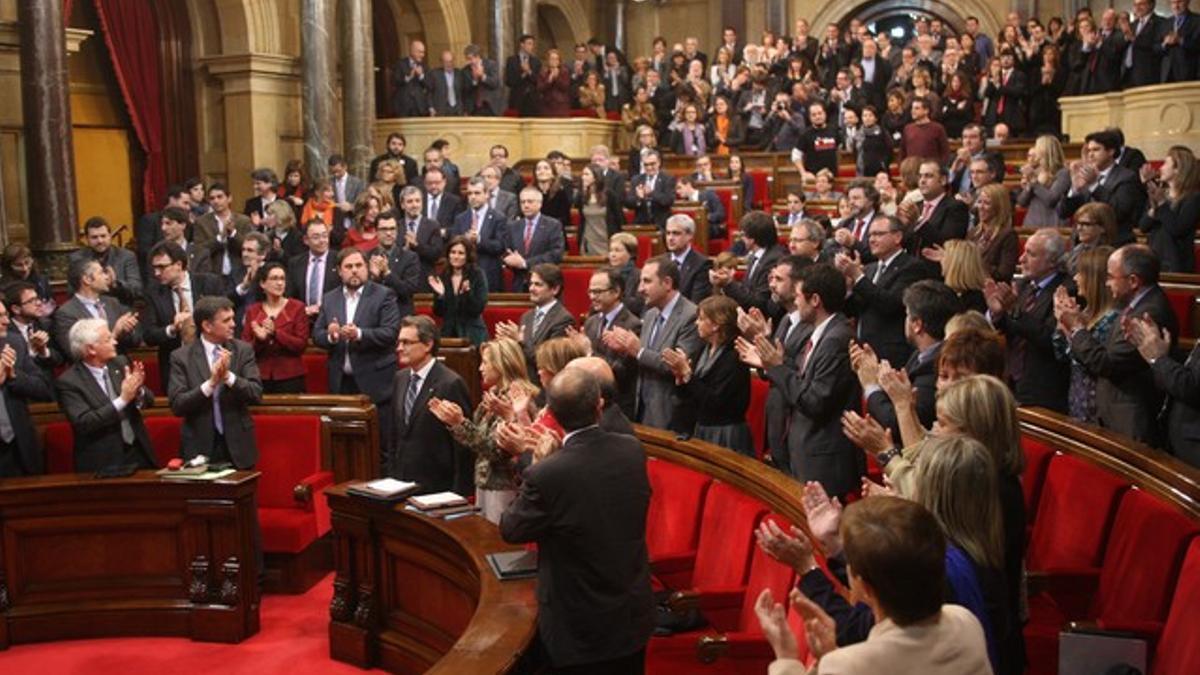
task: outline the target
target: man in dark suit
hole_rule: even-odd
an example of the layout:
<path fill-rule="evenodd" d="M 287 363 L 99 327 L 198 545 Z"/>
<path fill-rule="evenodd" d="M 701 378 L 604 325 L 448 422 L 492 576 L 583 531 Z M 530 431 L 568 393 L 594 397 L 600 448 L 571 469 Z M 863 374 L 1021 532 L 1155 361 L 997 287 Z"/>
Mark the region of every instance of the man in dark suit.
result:
<path fill-rule="evenodd" d="M 659 138 L 664 138 L 669 124 L 673 117 L 673 113 L 677 100 L 674 90 L 662 81 L 662 76 L 658 71 L 651 69 L 646 73 L 646 83 L 647 97 L 654 107 L 658 124 L 655 131 L 659 134 Z"/>
<path fill-rule="evenodd" d="M 537 90 L 537 79 L 541 69 L 541 63 L 535 52 L 535 39 L 532 35 L 524 34 L 518 38 L 518 51 L 507 59 L 504 69 L 504 84 L 509 89 L 508 107 L 516 109 L 520 117 L 533 117 L 538 114 L 540 107 L 540 97 Z"/>
<path fill-rule="evenodd" d="M 636 356 L 618 352 L 604 344 L 604 334 L 615 326 L 640 335 L 642 325 L 641 320 L 622 303 L 626 291 L 622 277 L 610 268 L 602 268 L 595 271 L 589 281 L 589 294 L 592 312 L 584 322 L 583 331 L 592 346 L 592 354 L 608 363 L 614 379 L 614 394 L 612 404 L 619 406 L 625 417 L 632 419 L 636 416 L 635 401 L 638 372 L 638 362 Z"/>
<path fill-rule="evenodd" d="M 971 162 L 984 159 L 992 169 L 993 177 L 997 182 L 1004 179 L 1004 158 L 1000 153 L 988 150 L 985 144 L 985 133 L 983 127 L 976 123 L 970 123 L 964 126 L 962 134 L 962 144 L 956 154 L 949 170 L 949 188 L 952 194 L 973 195 L 976 187 L 973 183 L 970 168 Z"/>
<path fill-rule="evenodd" d="M 852 333 L 848 321 L 840 312 L 846 293 L 845 277 L 828 262 L 805 266 L 796 289 L 796 302 L 802 321 L 814 328 L 794 362 L 785 363 L 783 351 L 761 335 L 752 346 L 744 340 L 739 341 L 739 352 L 745 362 L 753 367 L 764 368 L 773 387 L 777 387 L 792 411 L 787 436 L 792 476 L 801 481 L 818 480 L 829 495 L 845 495 L 858 489 L 865 468 L 863 454 L 844 434 L 841 419 L 844 412 L 857 409 L 861 406 L 859 383 L 850 365 L 849 350 Z"/>
<path fill-rule="evenodd" d="M 381 446 L 383 454 L 381 465 L 385 475 L 419 483 L 423 492 L 454 491 L 467 496 L 473 488 L 473 459 L 470 450 L 454 440 L 449 430 L 428 408 L 432 398 L 456 403 L 466 417 L 470 418 L 472 408 L 466 384 L 460 376 L 437 359 L 438 333 L 433 320 L 424 315 L 414 315 L 401 320 L 397 351 L 403 369 L 394 374 L 391 402 L 393 424 L 392 443 Z"/>
<path fill-rule="evenodd" d="M 461 208 L 461 178 L 457 166 L 450 161 L 442 149 L 450 144 L 442 138 L 443 146 L 432 145 L 423 152 L 423 163 L 421 181 L 417 184 L 425 190 L 424 176 L 435 168 L 440 170 L 445 178 L 442 186 L 443 194 L 452 194 L 459 200 L 458 204 Z"/>
<path fill-rule="evenodd" d="M 567 433 L 561 448 L 532 465 L 524 474 L 520 493 L 500 519 L 500 535 L 508 542 L 538 544 L 538 628 L 540 639 L 556 672 L 643 673 L 645 648 L 654 626 L 654 608 L 645 536 L 646 515 L 651 495 L 643 448 L 635 438 L 602 430 L 598 425 L 604 404 L 599 383 L 582 368 L 569 368 L 558 374 L 546 391 L 549 408 Z"/>
<path fill-rule="evenodd" d="M 604 107 L 607 112 L 620 111 L 624 105 L 632 100 L 632 94 L 628 69 L 620 60 L 616 52 L 608 52 L 605 57 L 605 63 L 603 68 L 599 73 L 605 89 L 605 98 Z"/>
<path fill-rule="evenodd" d="M 235 323 L 240 336 L 246 309 L 251 305 L 262 300 L 264 296 L 258 277 L 259 271 L 268 261 L 271 243 L 267 236 L 259 232 L 249 232 L 242 242 L 239 257 L 235 260 L 229 275 L 223 280 L 229 290 L 227 294 L 235 305 Z M 286 268 L 284 268 L 285 279 L 286 281 Z"/>
<path fill-rule="evenodd" d="M 511 338 L 521 343 L 531 380 L 537 381 L 536 351 L 539 345 L 553 338 L 566 336 L 575 325 L 574 319 L 559 300 L 563 283 L 563 274 L 556 264 L 548 263 L 539 263 L 532 268 L 528 285 L 529 297 L 535 307 L 523 313 L 517 324 L 510 322 L 501 322 L 496 325 L 495 336 Z"/>
<path fill-rule="evenodd" d="M 939 161 L 928 161 L 921 164 L 919 171 L 919 189 L 922 195 L 922 201 L 916 204 L 902 204 L 896 215 L 911 231 L 905 246 L 907 252 L 926 266 L 928 276 L 940 276 L 940 264 L 924 260 L 921 255 L 923 249 L 943 246 L 949 239 L 965 239 L 969 222 L 969 210 L 966 204 L 956 198 L 948 192 L 946 171 Z"/>
<path fill-rule="evenodd" d="M 1121 327 L 1114 326 L 1103 343 L 1093 336 L 1077 306 L 1068 298 L 1066 309 L 1059 312 L 1059 322 L 1068 336 L 1073 357 L 1096 379 L 1097 418 L 1101 426 L 1157 447 L 1161 447 L 1161 438 L 1156 420 L 1163 403 L 1163 392 L 1155 385 L 1154 374 Z M 1133 317 L 1148 317 L 1168 332 L 1173 342 L 1177 333 L 1177 320 L 1165 293 L 1158 284 L 1160 263 L 1148 246 L 1131 244 L 1120 248 L 1109 257 L 1107 287 L 1120 308 L 1123 323 Z"/>
<path fill-rule="evenodd" d="M 470 179 L 467 186 L 467 208 L 456 217 L 450 232 L 451 236 L 464 236 L 476 245 L 478 264 L 484 274 L 491 292 L 498 292 L 502 290 L 502 258 L 511 246 L 508 241 L 508 231 L 507 220 L 498 210 L 490 208 L 485 178 L 477 176 Z"/>
<path fill-rule="evenodd" d="M 608 192 L 617 196 L 620 201 L 624 198 L 628 178 L 625 173 L 615 168 L 612 155 L 609 147 L 605 145 L 596 145 L 590 149 L 591 163 L 600 168 L 600 178 Z"/>
<path fill-rule="evenodd" d="M 1057 359 L 1052 339 L 1057 327 L 1054 311 L 1054 297 L 1059 287 L 1070 282 L 1061 269 L 1067 243 L 1054 229 L 1042 229 L 1029 238 L 1018 263 L 1026 283 L 1017 293 L 1008 284 L 989 282 L 984 290 L 988 306 L 988 319 L 997 330 L 1006 336 L 1008 355 L 1008 372 L 1018 404 L 1044 407 L 1066 413 L 1070 374 L 1070 365 Z"/>
<path fill-rule="evenodd" d="M 447 175 L 440 167 L 428 167 L 424 175 L 425 202 L 424 214 L 427 219 L 436 221 L 441 229 L 447 232 L 453 224 L 455 217 L 463 210 L 462 199 L 447 189 Z M 447 238 L 443 233 L 443 240 Z"/>
<path fill-rule="evenodd" d="M 676 178 L 676 190 L 677 198 L 681 201 L 701 204 L 705 210 L 708 222 L 708 235 L 710 239 L 721 238 L 725 236 L 727 214 L 720 199 L 714 191 L 709 189 L 700 189 L 695 186 L 693 178 L 687 175 Z"/>
<path fill-rule="evenodd" d="M 376 230 L 379 244 L 367 256 L 371 281 L 389 288 L 396 296 L 398 313 L 398 317 L 402 318 L 413 313 L 413 297 L 422 287 L 420 273 L 420 261 L 418 255 L 397 243 L 399 222 L 398 213 L 393 209 L 387 209 L 376 218 Z"/>
<path fill-rule="evenodd" d="M 906 337 L 906 308 L 903 301 L 905 289 L 925 276 L 924 267 L 904 251 L 902 246 L 904 229 L 898 219 L 888 216 L 878 216 L 871 222 L 868 238 L 871 251 L 876 260 L 864 267 L 858 257 L 840 253 L 835 257 L 835 265 L 845 276 L 851 292 L 845 303 L 844 311 L 848 316 L 857 317 L 857 341 L 869 347 L 876 356 L 898 367 L 909 360 L 911 348 Z"/>
<path fill-rule="evenodd" d="M 325 223 L 314 220 L 307 228 L 304 237 L 308 252 L 291 259 L 288 264 L 287 287 L 287 296 L 303 301 L 306 306 L 306 314 L 312 319 L 319 313 L 324 295 L 340 283 L 337 274 L 335 255 L 329 251 L 330 243 L 329 227 Z"/>
<path fill-rule="evenodd" d="M 734 280 L 732 270 L 711 270 L 710 279 L 716 293 L 723 293 L 736 301 L 742 309 L 748 311 L 754 307 L 766 313 L 770 296 L 770 290 L 768 285 L 770 269 L 787 253 L 778 243 L 778 235 L 772 217 L 761 211 L 753 211 L 743 216 L 740 226 L 742 241 L 748 251 L 745 259 L 746 273 L 741 281 Z"/>
<path fill-rule="evenodd" d="M 122 353 L 141 344 L 142 334 L 136 314 L 107 294 L 109 278 L 96 260 L 78 260 L 69 266 L 67 275 L 68 287 L 75 291 L 74 295 L 56 309 L 53 315 L 52 337 L 61 353 L 70 354 L 69 331 L 75 321 L 85 318 L 105 318 L 118 342 L 118 347 Z"/>
<path fill-rule="evenodd" d="M 402 133 L 392 132 L 386 138 L 386 151 L 372 159 L 368 174 L 372 179 L 376 176 L 379 165 L 384 161 L 389 160 L 400 162 L 404 170 L 405 184 L 415 184 L 419 171 L 418 164 L 413 157 L 405 153 L 407 142 L 406 138 Z"/>
<path fill-rule="evenodd" d="M 162 210 L 143 214 L 135 225 L 135 236 L 137 261 L 144 282 L 149 278 L 148 261 L 148 254 L 153 245 L 162 239 L 161 220 Z M 192 204 L 190 192 L 181 184 L 170 184 L 167 189 L 166 203 L 164 208 L 178 208 L 190 211 Z"/>
<path fill-rule="evenodd" d="M 1161 31 L 1166 20 L 1154 13 L 1155 0 L 1134 0 L 1132 4 L 1133 13 L 1128 22 L 1121 25 L 1127 45 L 1122 56 L 1122 71 L 1124 86 L 1128 88 L 1158 84 L 1161 79 L 1161 60 L 1155 49 L 1161 44 Z"/>
<path fill-rule="evenodd" d="M 1150 366 L 1156 387 L 1167 396 L 1158 421 L 1163 428 L 1162 436 L 1167 450 L 1192 466 L 1200 468 L 1200 342 L 1195 346 L 1182 364 L 1170 355 L 1171 342 L 1174 336 L 1167 334 L 1151 318 L 1131 316 L 1127 324 L 1126 338 L 1136 346 L 1141 356 Z"/>
<path fill-rule="evenodd" d="M 1025 74 L 1015 67 L 1014 56 L 1010 50 L 1002 50 L 999 65 L 994 64 L 981 88 L 981 96 L 986 97 L 988 102 L 984 115 L 985 122 L 990 128 L 998 123 L 1006 123 L 1013 132 L 1019 135 L 1025 128 L 1025 100 L 1028 93 Z"/>
<path fill-rule="evenodd" d="M 1144 187 L 1138 175 L 1132 171 L 1116 166 L 1115 159 L 1121 145 L 1120 138 L 1112 129 L 1089 133 L 1085 139 L 1084 160 L 1072 162 L 1070 168 L 1071 186 L 1067 194 L 1058 207 L 1059 216 L 1064 219 L 1071 217 L 1083 204 L 1094 201 L 1106 203 L 1112 207 L 1117 217 L 1118 234 L 1115 244 L 1125 244 L 1134 241 L 1134 228 L 1141 216 L 1147 197 Z"/>
<path fill-rule="evenodd" d="M 68 259 L 69 264 L 77 260 L 92 259 L 98 261 L 111 280 L 108 292 L 129 307 L 142 296 L 143 278 L 135 254 L 127 249 L 112 246 L 111 227 L 104 218 L 97 216 L 88 219 L 84 227 L 88 246 L 71 253 Z"/>
<path fill-rule="evenodd" d="M 170 366 L 171 372 L 168 396 L 172 413 L 183 418 L 181 456 L 188 460 L 200 454 L 207 455 L 210 463 L 231 462 L 237 469 L 251 469 L 257 464 L 258 454 L 253 422 L 249 407 L 262 401 L 262 385 L 252 346 L 234 338 L 234 320 L 232 303 L 224 297 L 206 297 L 197 301 L 193 315 L 200 338 L 171 353 Z"/>
<path fill-rule="evenodd" d="M 278 198 L 277 191 L 279 184 L 278 178 L 274 170 L 267 168 L 259 168 L 252 171 L 250 175 L 254 192 L 254 196 L 246 200 L 243 212 L 250 220 L 257 229 L 268 216 L 266 208 Z"/>
<path fill-rule="evenodd" d="M 445 241 L 441 224 L 436 221 L 423 216 L 423 205 L 424 195 L 417 187 L 410 185 L 401 190 L 401 215 L 399 240 L 403 242 L 404 246 L 418 255 L 421 267 L 421 286 L 424 291 L 428 289 L 427 277 L 431 275 L 438 260 L 444 255 Z"/>
<path fill-rule="evenodd" d="M 49 379 L 43 374 L 29 356 L 14 345 L 9 336 L 9 312 L 0 302 L 0 478 L 44 474 L 44 458 L 38 443 L 33 422 L 28 411 L 28 403 L 32 401 L 52 401 L 54 396 Z"/>
<path fill-rule="evenodd" d="M 1160 24 L 1160 29 L 1156 51 L 1162 58 L 1160 81 L 1164 83 L 1195 81 L 1200 64 L 1200 15 L 1189 10 L 1190 0 L 1170 0 L 1172 15 Z"/>
<path fill-rule="evenodd" d="M 527 185 L 523 176 L 508 164 L 509 160 L 509 150 L 504 144 L 495 144 L 489 150 L 489 165 L 495 168 L 499 173 L 498 186 L 500 190 L 509 192 L 515 196 Z"/>
<path fill-rule="evenodd" d="M 50 339 L 50 321 L 42 316 L 40 308 L 42 304 L 34 285 L 23 281 L 9 283 L 4 292 L 4 302 L 8 305 L 11 324 L 8 331 L 9 339 L 16 349 L 28 355 L 39 369 L 49 378 L 53 378 L 54 370 L 63 363 L 63 356 Z"/>
<path fill-rule="evenodd" d="M 230 207 L 230 196 L 227 187 L 222 183 L 216 182 L 208 187 L 208 199 L 211 209 L 197 219 L 193 229 L 193 245 L 204 250 L 205 269 L 195 271 L 205 271 L 224 276 L 229 276 L 237 263 L 244 238 L 251 232 L 253 225 L 250 218 L 243 214 L 234 213 Z"/>
<path fill-rule="evenodd" d="M 444 50 L 441 56 L 441 67 L 433 69 L 428 77 L 431 95 L 431 106 L 436 116 L 457 116 L 461 114 L 464 107 L 465 79 L 454 63 L 454 54 L 449 50 Z"/>
<path fill-rule="evenodd" d="M 602 358 L 595 356 L 588 356 L 574 359 L 567 364 L 566 369 L 578 368 L 587 372 L 597 379 L 603 401 L 603 409 L 598 425 L 604 431 L 635 437 L 636 433 L 631 422 L 616 402 L 620 396 L 613 371 L 609 364 Z"/>
<path fill-rule="evenodd" d="M 329 233 L 329 241 L 335 248 L 339 248 L 347 230 L 351 225 L 355 203 L 359 195 L 365 188 L 364 182 L 356 176 L 349 174 L 347 162 L 343 156 L 335 154 L 329 156 L 328 163 L 331 185 L 334 191 L 334 203 L 336 207 L 332 228 Z M 406 174 L 406 180 L 413 181 L 414 177 Z"/>
<path fill-rule="evenodd" d="M 56 387 L 60 407 L 73 427 L 75 471 L 90 472 L 106 467 L 133 464 L 143 469 L 157 466 L 156 456 L 141 414 L 142 410 L 153 405 L 154 395 L 145 384 L 145 371 L 142 362 L 130 363 L 116 352 L 116 342 L 104 321 L 97 319 L 83 319 L 71 327 L 70 336 L 74 362 L 57 380 Z"/>
<path fill-rule="evenodd" d="M 632 177 L 629 183 L 629 190 L 625 197 L 625 207 L 635 210 L 634 222 L 640 224 L 654 224 L 661 230 L 665 229 L 665 224 L 675 200 L 675 180 L 672 176 L 661 171 L 662 161 L 660 153 L 655 149 L 645 153 L 642 159 L 641 173 Z"/>
<path fill-rule="evenodd" d="M 524 292 L 528 290 L 529 272 L 535 265 L 546 262 L 557 264 L 561 262 L 564 254 L 563 226 L 558 220 L 541 214 L 543 195 L 537 188 L 532 186 L 523 189 L 518 197 L 522 217 L 508 222 L 508 249 L 501 261 L 513 271 L 511 292 Z"/>
<path fill-rule="evenodd" d="M 692 244 L 695 232 L 695 221 L 687 214 L 676 214 L 668 218 L 665 230 L 667 252 L 679 268 L 680 274 L 679 292 L 697 305 L 712 293 L 712 286 L 709 276 L 712 266 L 711 260 L 705 255 L 693 249 Z"/>
<path fill-rule="evenodd" d="M 479 45 L 471 44 L 464 49 L 467 63 L 461 71 L 464 79 L 464 114 L 471 116 L 498 116 L 504 113 L 503 92 L 497 63 L 493 60 L 483 58 Z"/>
<path fill-rule="evenodd" d="M 429 94 L 430 80 L 427 76 L 427 66 L 425 62 L 426 48 L 423 42 L 414 39 L 409 46 L 409 55 L 397 62 L 393 70 L 393 87 L 392 110 L 394 117 L 422 117 L 429 116 L 431 107 Z"/>
<path fill-rule="evenodd" d="M 874 38 L 869 38 L 861 42 L 862 55 L 859 64 L 863 71 L 863 91 L 867 102 L 875 106 L 877 110 L 884 110 L 886 106 L 886 91 L 893 74 L 893 68 L 888 60 L 878 57 L 878 45 Z"/>
<path fill-rule="evenodd" d="M 481 168 L 478 173 L 478 177 L 483 178 L 485 182 L 485 191 L 488 201 L 488 208 L 504 219 L 505 223 L 517 217 L 519 213 L 516 194 L 500 187 L 502 172 L 498 167 L 489 164 Z"/>
<path fill-rule="evenodd" d="M 228 293 L 225 283 L 218 277 L 207 274 L 189 272 L 186 253 L 175 244 L 165 241 L 156 245 L 150 252 L 151 267 L 156 282 L 148 290 L 142 317 L 146 344 L 159 348 L 159 364 L 169 364 L 171 354 L 183 344 L 193 342 L 198 332 L 198 327 L 193 320 L 194 309 L 201 298 L 208 296 L 224 296 Z M 169 390 L 170 368 L 160 368 L 163 391 Z"/>

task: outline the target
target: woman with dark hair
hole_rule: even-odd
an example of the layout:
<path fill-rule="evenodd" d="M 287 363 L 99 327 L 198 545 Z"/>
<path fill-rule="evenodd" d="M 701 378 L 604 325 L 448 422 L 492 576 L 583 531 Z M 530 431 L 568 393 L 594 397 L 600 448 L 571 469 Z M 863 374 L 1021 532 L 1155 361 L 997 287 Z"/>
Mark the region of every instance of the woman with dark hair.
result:
<path fill-rule="evenodd" d="M 862 122 L 858 143 L 857 170 L 859 176 L 875 176 L 880 173 L 888 173 L 892 157 L 892 149 L 893 145 L 891 137 L 881 126 L 878 112 L 874 105 L 865 105 L 862 110 Z"/>
<path fill-rule="evenodd" d="M 1148 199 L 1145 213 L 1138 224 L 1139 229 L 1147 235 L 1150 247 L 1161 259 L 1163 272 L 1191 273 L 1196 269 L 1193 241 L 1200 218 L 1200 164 L 1190 148 L 1177 145 L 1170 148 L 1157 174 L 1150 168 L 1143 169 Z"/>
<path fill-rule="evenodd" d="M 264 394 L 292 394 L 305 392 L 305 369 L 302 359 L 311 332 L 303 301 L 283 296 L 287 283 L 286 268 L 280 262 L 268 262 L 260 268 L 256 278 L 264 300 L 247 307 L 243 321 L 242 340 L 253 346 L 263 385 Z"/>
<path fill-rule="evenodd" d="M 1073 277 L 1087 330 L 1102 344 L 1112 330 L 1122 330 L 1117 324 L 1118 314 L 1114 300 L 1106 284 L 1108 259 L 1113 250 L 1110 246 L 1101 245 L 1087 249 L 1077 257 Z M 1097 376 L 1090 373 L 1080 361 L 1076 360 L 1070 350 L 1068 337 L 1071 332 L 1060 326 L 1051 339 L 1059 361 L 1070 362 L 1071 372 L 1068 394 L 1068 414 L 1079 421 L 1091 424 L 1099 424 L 1096 403 L 1096 390 Z M 1065 287 L 1061 294 L 1056 292 L 1055 308 L 1061 313 L 1059 298 L 1068 298 Z"/>
<path fill-rule="evenodd" d="M 533 184 L 543 195 L 542 214 L 556 219 L 565 227 L 570 224 L 571 192 L 563 182 L 554 163 L 546 159 L 541 159 L 535 164 Z"/>
<path fill-rule="evenodd" d="M 348 246 L 353 246 L 367 253 L 378 245 L 378 238 L 375 228 L 375 222 L 379 214 L 383 209 L 380 198 L 369 191 L 363 191 L 354 204 L 353 227 L 346 232 L 344 244 Z"/>
<path fill-rule="evenodd" d="M 753 208 L 756 196 L 754 190 L 753 180 L 746 170 L 742 157 L 737 154 L 731 154 L 728 160 L 728 167 L 725 179 L 740 181 L 743 191 L 743 201 L 747 209 Z"/>
<path fill-rule="evenodd" d="M 278 198 L 285 200 L 294 209 L 297 219 L 300 219 L 308 194 L 309 182 L 301 160 L 293 159 L 287 163 L 284 173 L 284 179 L 277 189 Z"/>
<path fill-rule="evenodd" d="M 729 98 L 723 95 L 719 95 L 714 98 L 713 112 L 705 124 L 707 142 L 710 153 L 718 155 L 728 155 L 737 150 L 745 140 L 745 130 L 741 115 L 733 111 Z"/>
<path fill-rule="evenodd" d="M 624 216 L 618 197 L 610 191 L 599 177 L 603 175 L 600 167 L 593 164 L 584 167 L 580 174 L 580 188 L 575 194 L 574 207 L 580 214 L 580 229 L 579 240 L 580 250 L 583 255 L 608 256 L 609 238 L 614 234 L 621 231 Z"/>
<path fill-rule="evenodd" d="M 893 143 L 897 144 L 901 141 L 904 128 L 911 120 L 909 113 L 909 108 L 906 104 L 906 96 L 903 90 L 899 88 L 893 88 L 886 93 L 886 106 L 881 123 L 883 127 L 892 137 Z"/>
<path fill-rule="evenodd" d="M 620 231 L 610 237 L 608 249 L 608 260 L 610 267 L 614 269 L 620 278 L 624 293 L 622 301 L 629 310 L 637 316 L 641 316 L 644 306 L 644 300 L 637 291 L 640 271 L 636 266 L 638 251 L 638 240 L 634 235 L 628 232 Z"/>
<path fill-rule="evenodd" d="M 961 138 L 964 127 L 975 120 L 975 99 L 970 80 L 963 72 L 957 71 L 950 75 L 949 81 L 943 93 L 941 108 L 941 121 L 949 138 Z"/>
<path fill-rule="evenodd" d="M 0 256 L 0 286 L 7 286 L 9 282 L 20 281 L 32 284 L 37 291 L 38 298 L 43 301 L 43 310 L 47 316 L 53 309 L 53 296 L 49 278 L 39 272 L 30 248 L 22 244 L 13 243 L 6 246 Z"/>
<path fill-rule="evenodd" d="M 700 119 L 700 108 L 698 104 L 690 103 L 682 108 L 681 114 L 674 137 L 673 150 L 677 154 L 695 157 L 707 154 L 708 150 L 705 125 Z"/>
<path fill-rule="evenodd" d="M 447 265 L 441 276 L 430 276 L 427 281 L 434 294 L 433 314 L 443 319 L 441 333 L 442 337 L 459 337 L 467 339 L 478 346 L 488 339 L 487 327 L 482 318 L 482 313 L 486 307 L 489 291 L 485 276 L 477 264 L 477 256 L 474 243 L 463 235 L 452 237 L 447 249 L 446 255 Z"/>
<path fill-rule="evenodd" d="M 748 366 L 741 361 L 734 346 L 738 331 L 737 325 L 738 305 L 733 299 L 722 295 L 715 295 L 704 299 L 698 306 L 696 325 L 699 337 L 706 345 L 694 366 L 684 351 L 673 348 L 662 351 L 662 359 L 672 371 L 685 402 L 682 408 L 694 416 L 694 437 L 735 451 L 750 457 L 755 457 L 754 445 L 745 417 L 750 398 L 750 375 Z"/>

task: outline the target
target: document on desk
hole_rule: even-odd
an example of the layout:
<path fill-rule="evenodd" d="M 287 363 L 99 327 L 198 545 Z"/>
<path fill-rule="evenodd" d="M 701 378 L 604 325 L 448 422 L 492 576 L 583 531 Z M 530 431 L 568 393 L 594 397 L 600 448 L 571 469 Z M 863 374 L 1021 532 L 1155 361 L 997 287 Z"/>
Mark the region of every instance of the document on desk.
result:
<path fill-rule="evenodd" d="M 237 471 L 234 467 L 221 470 L 207 471 L 200 473 L 191 473 L 179 471 L 170 471 L 165 469 L 158 472 L 158 474 L 163 480 L 184 481 L 197 481 L 202 482 L 219 480 L 233 474 Z"/>
<path fill-rule="evenodd" d="M 418 484 L 414 482 L 404 481 L 388 477 L 365 482 L 347 487 L 346 490 L 348 494 L 383 500 L 394 500 L 408 496 L 418 489 Z"/>
<path fill-rule="evenodd" d="M 502 580 L 523 579 L 535 577 L 537 573 L 538 561 L 537 551 L 526 550 L 489 554 L 486 557 L 496 576 Z"/>
<path fill-rule="evenodd" d="M 456 493 L 448 491 L 410 497 L 408 502 L 418 509 L 423 510 L 441 509 L 448 507 L 466 505 L 468 502 L 464 497 Z"/>

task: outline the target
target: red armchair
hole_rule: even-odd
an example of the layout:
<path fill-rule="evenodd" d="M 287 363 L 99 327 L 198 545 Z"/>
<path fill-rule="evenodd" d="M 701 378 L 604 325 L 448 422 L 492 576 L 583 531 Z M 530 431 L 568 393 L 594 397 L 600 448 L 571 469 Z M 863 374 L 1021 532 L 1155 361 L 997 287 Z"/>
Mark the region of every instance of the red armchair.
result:
<path fill-rule="evenodd" d="M 1171 603 L 1171 608 L 1151 663 L 1151 674 L 1156 675 L 1173 675 L 1177 673 L 1200 672 L 1200 631 L 1196 630 L 1195 617 L 1196 607 L 1200 606 L 1200 537 L 1192 540 L 1182 566 Z"/>
<path fill-rule="evenodd" d="M 647 517 L 646 538 L 651 563 L 661 559 L 695 555 L 699 533 L 700 518 L 706 493 L 712 483 L 711 478 L 701 473 L 663 460 L 649 459 L 647 463 L 647 471 L 652 491 Z"/>
<path fill-rule="evenodd" d="M 1033 523 L 1033 528 L 1025 563 L 1029 570 L 1051 572 L 1058 569 L 1073 569 L 1098 566 L 1101 562 L 1105 541 L 1121 493 L 1130 486 L 1126 480 L 1097 466 L 1072 456 L 1060 455 L 1051 459 Z"/>

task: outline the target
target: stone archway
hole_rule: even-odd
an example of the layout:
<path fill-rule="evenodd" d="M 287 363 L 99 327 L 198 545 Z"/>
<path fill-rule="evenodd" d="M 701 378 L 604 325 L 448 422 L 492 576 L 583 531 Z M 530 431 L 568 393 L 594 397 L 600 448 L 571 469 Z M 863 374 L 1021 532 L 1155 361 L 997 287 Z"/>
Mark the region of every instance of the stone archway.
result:
<path fill-rule="evenodd" d="M 464 48 L 472 42 L 471 28 L 465 0 L 375 0 L 379 2 L 385 2 L 395 23 L 394 34 L 400 37 L 402 44 L 395 45 L 397 55 L 407 49 L 407 36 L 420 35 L 427 46 L 428 54 L 436 55 L 447 48 L 456 54 L 461 54 Z M 412 25 L 401 18 L 408 14 L 415 14 L 421 28 L 419 31 L 412 30 Z"/>
<path fill-rule="evenodd" d="M 539 5 L 549 6 L 561 14 L 561 19 L 565 22 L 565 26 L 569 31 L 570 44 L 558 44 L 559 50 L 569 50 L 576 44 L 583 42 L 592 37 L 591 22 L 580 0 L 540 0 Z M 561 39 L 560 28 L 552 24 L 556 37 Z M 549 18 L 554 16 L 553 10 L 548 16 Z M 564 60 L 568 57 L 564 55 Z"/>
<path fill-rule="evenodd" d="M 884 0 L 884 2 L 855 0 L 835 0 L 828 4 L 812 8 L 810 23 L 815 34 L 822 35 L 826 25 L 832 23 L 841 25 L 850 18 L 871 12 L 873 7 L 880 5 L 895 11 L 914 10 L 936 15 L 941 17 L 957 29 L 961 30 L 968 15 L 978 17 L 982 31 L 994 37 L 1004 22 L 1004 18 L 988 0 L 957 0 L 952 4 L 946 0 Z"/>

